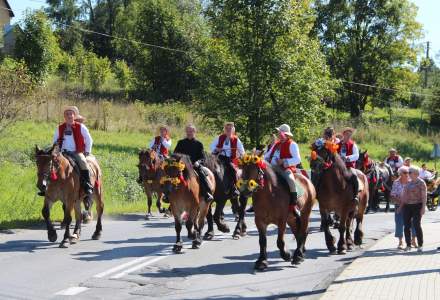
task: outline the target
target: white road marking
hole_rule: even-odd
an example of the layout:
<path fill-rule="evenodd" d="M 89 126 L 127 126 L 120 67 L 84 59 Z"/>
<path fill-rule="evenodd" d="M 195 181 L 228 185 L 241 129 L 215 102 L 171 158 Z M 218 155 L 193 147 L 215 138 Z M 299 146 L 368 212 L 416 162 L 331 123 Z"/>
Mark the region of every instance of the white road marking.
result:
<path fill-rule="evenodd" d="M 144 256 L 146 257 L 141 257 L 136 259 L 122 264 L 118 266 L 112 268 L 108 270 L 95 275 L 92 277 L 98 278 L 102 278 L 106 276 L 121 270 L 126 268 L 130 267 L 135 264 L 140 263 L 146 260 L 150 259 L 150 256 Z"/>
<path fill-rule="evenodd" d="M 76 286 L 78 287 L 70 287 L 61 291 L 57 292 L 56 295 L 71 296 L 78 295 L 78 294 L 83 292 L 89 289 L 86 287 L 82 287 Z"/>
<path fill-rule="evenodd" d="M 123 271 L 111 277 L 111 279 L 117 279 L 122 277 L 128 274 L 143 268 L 144 267 L 159 261 L 167 257 L 167 255 L 162 255 L 164 256 L 159 256 L 155 257 L 150 260 L 133 267 Z"/>

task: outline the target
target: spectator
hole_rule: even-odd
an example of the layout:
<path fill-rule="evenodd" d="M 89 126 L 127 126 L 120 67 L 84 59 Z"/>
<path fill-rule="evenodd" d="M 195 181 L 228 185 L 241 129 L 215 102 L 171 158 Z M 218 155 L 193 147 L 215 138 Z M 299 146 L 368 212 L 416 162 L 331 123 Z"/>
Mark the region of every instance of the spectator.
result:
<path fill-rule="evenodd" d="M 428 172 L 427 167 L 425 163 L 423 164 L 422 165 L 419 173 L 419 177 L 424 180 L 427 180 L 432 178 L 433 174 L 429 171 Z"/>
<path fill-rule="evenodd" d="M 389 165 L 392 169 L 394 174 L 397 174 L 397 170 L 403 165 L 403 160 L 401 156 L 399 155 L 398 154 L 396 149 L 392 148 L 389 151 L 389 155 L 385 160 L 384 162 Z"/>
<path fill-rule="evenodd" d="M 406 246 L 405 251 L 410 251 L 411 247 L 411 234 L 410 229 L 412 223 L 416 232 L 418 244 L 418 252 L 423 252 L 423 232 L 421 226 L 421 219 L 424 213 L 427 199 L 427 188 L 425 182 L 419 178 L 419 169 L 415 167 L 410 167 L 409 170 L 410 181 L 404 188 L 401 200 L 401 205 L 398 210 L 403 212 L 404 227 L 404 231 Z"/>
<path fill-rule="evenodd" d="M 412 158 L 410 157 L 406 157 L 404 160 L 403 165 L 409 168 L 410 167 L 411 167 Z"/>

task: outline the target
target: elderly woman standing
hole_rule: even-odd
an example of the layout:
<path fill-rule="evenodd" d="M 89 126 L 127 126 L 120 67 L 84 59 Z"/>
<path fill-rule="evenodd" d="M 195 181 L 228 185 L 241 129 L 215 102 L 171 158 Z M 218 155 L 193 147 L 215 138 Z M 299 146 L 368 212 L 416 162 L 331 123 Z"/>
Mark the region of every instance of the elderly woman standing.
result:
<path fill-rule="evenodd" d="M 424 213 L 427 199 L 427 188 L 425 182 L 419 178 L 419 169 L 415 167 L 409 167 L 409 174 L 411 181 L 404 187 L 403 194 L 401 198 L 401 207 L 399 208 L 403 213 L 404 227 L 405 241 L 407 245 L 404 251 L 410 251 L 411 247 L 411 234 L 410 229 L 412 223 L 416 232 L 418 244 L 418 250 L 419 252 L 423 251 L 423 234 L 421 226 L 421 219 Z"/>
<path fill-rule="evenodd" d="M 391 198 L 395 206 L 395 237 L 399 239 L 398 249 L 404 249 L 403 242 L 403 234 L 404 228 L 403 213 L 398 210 L 401 204 L 401 200 L 405 186 L 409 183 L 409 171 L 408 167 L 404 166 L 398 169 L 398 177 L 393 183 L 391 194 Z M 415 232 L 413 229 L 413 242 L 415 239 Z"/>

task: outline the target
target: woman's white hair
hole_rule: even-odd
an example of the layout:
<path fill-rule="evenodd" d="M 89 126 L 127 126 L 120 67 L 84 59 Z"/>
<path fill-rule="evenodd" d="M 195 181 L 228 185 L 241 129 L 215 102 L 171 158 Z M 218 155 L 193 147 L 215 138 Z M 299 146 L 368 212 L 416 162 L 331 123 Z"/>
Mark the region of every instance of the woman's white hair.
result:
<path fill-rule="evenodd" d="M 403 174 L 401 173 L 407 173 L 409 172 L 409 168 L 407 166 L 403 166 L 398 169 L 398 174 L 399 176 Z"/>
<path fill-rule="evenodd" d="M 419 168 L 417 167 L 412 166 L 410 167 L 409 168 L 409 173 L 414 173 L 419 174 Z"/>

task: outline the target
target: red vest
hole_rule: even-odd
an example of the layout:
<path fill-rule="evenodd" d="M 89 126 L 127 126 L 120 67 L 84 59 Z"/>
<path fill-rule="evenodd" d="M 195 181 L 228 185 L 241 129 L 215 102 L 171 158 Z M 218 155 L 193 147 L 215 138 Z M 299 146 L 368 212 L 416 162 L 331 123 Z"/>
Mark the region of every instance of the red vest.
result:
<path fill-rule="evenodd" d="M 287 139 L 283 144 L 281 141 L 277 141 L 272 149 L 269 161 L 271 162 L 273 157 L 275 153 L 279 148 L 280 151 L 280 159 L 287 159 L 292 158 L 292 156 L 290 150 L 290 146 L 293 141 L 289 139 Z"/>
<path fill-rule="evenodd" d="M 85 143 L 84 138 L 81 132 L 81 124 L 77 122 L 74 122 L 71 126 L 73 132 L 73 136 L 76 147 L 76 153 L 84 153 L 85 151 Z M 68 124 L 64 123 L 60 125 L 58 129 L 59 133 L 58 144 L 61 150 L 64 137 L 64 133 L 67 126 L 67 125 Z"/>
<path fill-rule="evenodd" d="M 341 154 L 342 147 L 345 146 L 346 152 L 346 156 L 349 156 L 353 154 L 353 150 L 354 142 L 350 139 L 348 142 L 344 143 L 341 140 L 340 144 L 339 142 L 338 153 Z M 346 162 L 346 167 L 349 168 L 355 168 L 356 164 L 356 162 L 354 161 L 352 162 Z"/>
<path fill-rule="evenodd" d="M 237 146 L 238 140 L 237 136 L 233 135 L 230 139 L 231 145 L 231 158 L 232 160 L 236 159 L 237 155 Z M 216 148 L 223 149 L 223 146 L 227 136 L 226 134 L 223 134 L 219 136 L 218 144 L 217 144 Z"/>
<path fill-rule="evenodd" d="M 158 149 L 159 147 L 160 151 L 159 149 L 160 154 L 165 155 L 163 156 L 168 156 L 169 151 L 168 150 L 165 146 L 164 147 L 161 141 L 161 136 L 156 136 L 155 139 L 153 147 L 154 149 Z"/>

